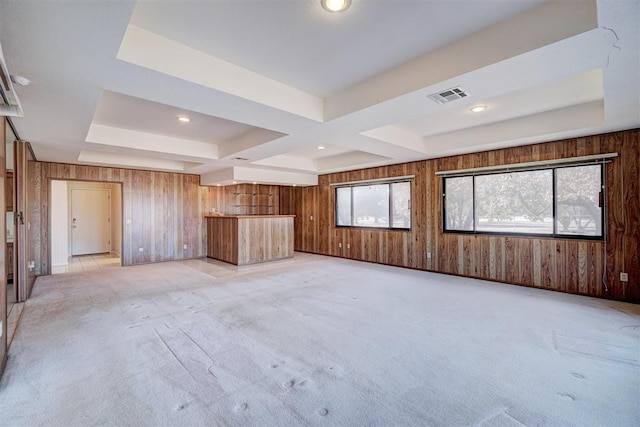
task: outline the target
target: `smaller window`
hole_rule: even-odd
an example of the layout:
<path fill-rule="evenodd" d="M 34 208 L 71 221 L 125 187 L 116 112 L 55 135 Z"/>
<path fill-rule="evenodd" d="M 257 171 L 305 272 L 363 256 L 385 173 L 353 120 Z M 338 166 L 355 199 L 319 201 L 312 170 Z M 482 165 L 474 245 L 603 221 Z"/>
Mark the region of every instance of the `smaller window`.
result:
<path fill-rule="evenodd" d="M 397 183 L 392 183 L 391 186 L 392 203 L 391 210 L 391 218 L 392 228 L 400 228 L 409 229 L 411 225 L 411 182 L 399 182 Z"/>
<path fill-rule="evenodd" d="M 447 178 L 445 181 L 445 191 L 447 195 L 445 199 L 445 229 L 453 231 L 473 231 L 474 224 L 473 201 L 473 176 L 465 176 L 463 177 Z"/>
<path fill-rule="evenodd" d="M 336 212 L 336 225 L 343 226 L 352 226 L 351 217 L 351 187 L 344 187 L 342 188 L 336 188 L 336 203 L 337 207 Z"/>
<path fill-rule="evenodd" d="M 556 220 L 557 234 L 568 236 L 602 236 L 602 212 L 600 200 L 601 188 L 601 167 L 597 165 L 589 165 L 585 166 L 561 168 L 556 170 Z"/>
<path fill-rule="evenodd" d="M 336 215 L 335 225 L 339 227 L 374 228 L 387 229 L 411 229 L 411 180 L 392 182 L 366 182 L 336 187 L 336 205 L 335 209 Z"/>

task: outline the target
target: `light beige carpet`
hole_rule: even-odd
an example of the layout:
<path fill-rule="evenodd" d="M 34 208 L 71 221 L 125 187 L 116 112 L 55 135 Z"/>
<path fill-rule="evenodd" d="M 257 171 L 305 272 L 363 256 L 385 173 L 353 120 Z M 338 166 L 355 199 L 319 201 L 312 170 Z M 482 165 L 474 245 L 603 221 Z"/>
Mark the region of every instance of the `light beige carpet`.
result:
<path fill-rule="evenodd" d="M 0 387 L 0 426 L 174 425 L 254 425 L 258 426 L 333 425 L 533 426 L 537 425 L 640 426 L 640 306 L 325 257 L 298 254 L 295 261 L 241 269 L 198 261 L 168 263 L 40 277 L 24 311 Z"/>

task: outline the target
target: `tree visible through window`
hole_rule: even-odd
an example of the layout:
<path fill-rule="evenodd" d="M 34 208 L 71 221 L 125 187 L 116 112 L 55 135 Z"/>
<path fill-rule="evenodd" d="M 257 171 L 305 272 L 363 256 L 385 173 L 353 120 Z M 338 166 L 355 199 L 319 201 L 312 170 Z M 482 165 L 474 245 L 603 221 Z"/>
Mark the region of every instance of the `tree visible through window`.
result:
<path fill-rule="evenodd" d="M 445 210 L 446 214 L 445 229 L 450 230 L 473 231 L 473 177 L 472 176 L 461 177 L 447 178 L 445 182 L 446 186 Z"/>
<path fill-rule="evenodd" d="M 400 182 L 378 183 L 365 183 L 336 188 L 336 226 L 347 226 L 369 228 L 402 229 L 411 229 L 411 181 L 402 181 Z"/>
<path fill-rule="evenodd" d="M 594 165 L 562 167 L 538 170 L 445 178 L 444 185 L 444 225 L 445 231 L 484 233 L 524 234 L 562 236 L 581 236 L 602 237 L 602 211 L 600 204 L 602 165 Z"/>
<path fill-rule="evenodd" d="M 579 235 L 602 236 L 602 210 L 600 206 L 601 178 L 601 166 L 581 166 L 576 167 L 556 169 L 556 207 L 557 233 L 565 235 Z"/>
<path fill-rule="evenodd" d="M 352 187 L 353 207 L 353 225 L 363 227 L 376 227 L 389 228 L 389 184 L 383 184 L 381 185 L 373 185 Z"/>
<path fill-rule="evenodd" d="M 553 206 L 552 191 L 553 183 L 551 170 L 540 170 L 523 172 L 477 176 L 475 180 L 475 217 L 476 231 L 542 234 L 553 234 Z"/>

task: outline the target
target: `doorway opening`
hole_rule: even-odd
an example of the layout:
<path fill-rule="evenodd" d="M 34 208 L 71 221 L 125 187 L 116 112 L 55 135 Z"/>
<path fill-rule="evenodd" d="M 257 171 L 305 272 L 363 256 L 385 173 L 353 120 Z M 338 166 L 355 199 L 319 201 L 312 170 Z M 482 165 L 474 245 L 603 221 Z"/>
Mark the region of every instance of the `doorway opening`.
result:
<path fill-rule="evenodd" d="M 51 274 L 57 274 L 121 266 L 122 229 L 122 187 L 120 183 L 80 181 L 51 180 L 51 210 L 50 214 L 51 224 Z"/>

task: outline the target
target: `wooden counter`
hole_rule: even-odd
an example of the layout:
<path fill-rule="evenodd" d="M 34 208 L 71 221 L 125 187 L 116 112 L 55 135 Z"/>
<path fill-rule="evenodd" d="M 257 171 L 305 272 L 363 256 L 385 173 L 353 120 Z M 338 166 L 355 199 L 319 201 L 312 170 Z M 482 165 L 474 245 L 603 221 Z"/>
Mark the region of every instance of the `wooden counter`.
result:
<path fill-rule="evenodd" d="M 206 215 L 207 233 L 207 256 L 237 265 L 245 265 L 294 257 L 294 232 L 293 219 L 296 215 L 250 215 L 246 216 L 224 215 Z"/>

